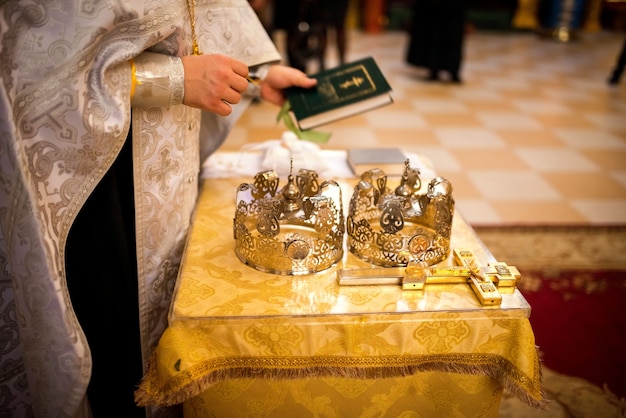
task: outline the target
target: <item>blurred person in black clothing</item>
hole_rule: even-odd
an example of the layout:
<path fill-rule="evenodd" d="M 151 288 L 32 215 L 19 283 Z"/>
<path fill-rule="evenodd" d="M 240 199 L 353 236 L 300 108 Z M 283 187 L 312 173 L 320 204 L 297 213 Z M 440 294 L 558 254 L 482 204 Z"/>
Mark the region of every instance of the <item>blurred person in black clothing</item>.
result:
<path fill-rule="evenodd" d="M 347 13 L 349 4 L 349 0 L 322 0 L 319 2 L 323 15 L 323 21 L 326 27 L 324 33 L 323 32 L 322 47 L 323 51 L 326 51 L 328 43 L 327 42 L 328 34 L 330 29 L 334 30 L 335 41 L 338 57 L 339 64 L 344 64 L 345 60 L 347 39 L 346 38 L 346 25 Z M 321 69 L 325 68 L 325 63 L 322 58 Z"/>
<path fill-rule="evenodd" d="M 622 49 L 618 57 L 616 62 L 615 67 L 612 72 L 608 81 L 610 85 L 618 85 L 626 65 L 626 37 L 623 44 Z"/>
<path fill-rule="evenodd" d="M 328 34 L 330 29 L 334 31 L 339 63 L 345 63 L 346 44 L 346 34 L 345 27 L 349 0 L 274 0 L 273 19 L 273 29 L 286 30 L 286 40 L 287 58 L 289 65 L 302 71 L 306 71 L 308 61 L 317 61 L 319 71 L 326 68 L 325 58 L 328 42 Z"/>
<path fill-rule="evenodd" d="M 324 15 L 319 0 L 274 0 L 273 21 L 273 29 L 286 30 L 286 42 L 287 58 L 289 65 L 306 73 L 307 63 L 311 60 L 318 60 L 321 68 L 323 64 L 325 34 Z"/>
<path fill-rule="evenodd" d="M 406 60 L 409 64 L 429 70 L 428 80 L 434 81 L 441 80 L 441 72 L 447 72 L 451 82 L 461 83 L 460 73 L 462 61 L 467 9 L 466 0 L 414 0 L 412 23 L 410 31 L 410 40 Z"/>

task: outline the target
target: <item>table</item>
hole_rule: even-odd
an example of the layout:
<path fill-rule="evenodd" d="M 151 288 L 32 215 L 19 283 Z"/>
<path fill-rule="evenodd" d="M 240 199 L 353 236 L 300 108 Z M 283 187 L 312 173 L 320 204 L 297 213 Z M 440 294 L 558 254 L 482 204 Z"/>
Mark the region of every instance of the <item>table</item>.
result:
<path fill-rule="evenodd" d="M 241 263 L 234 254 L 233 225 L 235 189 L 243 182 L 250 182 L 252 178 L 210 178 L 204 182 L 175 290 L 168 327 L 160 341 L 138 393 L 141 403 L 167 405 L 183 403 L 184 417 L 285 416 L 365 417 L 374 416 L 431 416 L 497 416 L 501 396 L 505 388 L 532 406 L 543 404 L 539 361 L 529 320 L 530 307 L 519 291 L 513 288 L 504 292 L 501 306 L 482 307 L 467 284 L 429 285 L 421 292 L 403 291 L 400 286 L 338 286 L 336 277 L 339 266 L 355 267 L 368 265 L 346 251 L 340 265 L 313 275 L 285 276 L 262 273 Z M 471 248 L 482 262 L 496 261 L 457 211 L 453 221 L 452 247 Z M 345 199 L 350 197 L 355 179 L 338 179 Z"/>

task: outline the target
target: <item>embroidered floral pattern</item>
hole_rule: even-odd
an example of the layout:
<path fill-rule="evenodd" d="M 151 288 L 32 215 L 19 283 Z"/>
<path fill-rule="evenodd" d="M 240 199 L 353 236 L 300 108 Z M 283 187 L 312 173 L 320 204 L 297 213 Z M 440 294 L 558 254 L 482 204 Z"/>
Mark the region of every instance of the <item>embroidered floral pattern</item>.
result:
<path fill-rule="evenodd" d="M 427 347 L 428 352 L 438 353 L 451 351 L 454 345 L 458 344 L 469 335 L 469 328 L 465 321 L 434 321 L 425 323 L 415 331 L 414 335 L 416 339 Z"/>
<path fill-rule="evenodd" d="M 268 324 L 251 327 L 245 333 L 246 341 L 260 349 L 262 353 L 277 355 L 286 355 L 291 353 L 295 347 L 299 345 L 303 338 L 303 334 L 301 330 L 296 327 L 277 324 L 275 325 Z"/>

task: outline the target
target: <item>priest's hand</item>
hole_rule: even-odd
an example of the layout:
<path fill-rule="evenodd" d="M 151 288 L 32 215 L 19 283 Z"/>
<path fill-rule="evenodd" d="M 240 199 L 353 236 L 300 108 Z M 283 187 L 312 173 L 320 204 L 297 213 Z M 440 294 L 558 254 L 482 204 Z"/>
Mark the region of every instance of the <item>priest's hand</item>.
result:
<path fill-rule="evenodd" d="M 239 103 L 243 92 L 248 88 L 248 82 L 246 78 L 248 74 L 248 66 L 243 62 L 222 54 L 208 54 L 204 55 L 193 55 L 182 57 L 182 61 L 184 69 L 184 92 L 183 104 L 188 106 L 207 110 L 223 116 L 229 115 L 232 111 L 231 104 Z"/>
<path fill-rule="evenodd" d="M 295 86 L 306 88 L 311 88 L 317 84 L 317 80 L 309 77 L 303 72 L 294 68 L 282 65 L 273 65 L 269 67 L 267 75 L 261 83 L 260 88 L 260 95 L 262 99 L 278 106 L 282 106 L 286 100 L 283 90 L 290 87 Z"/>

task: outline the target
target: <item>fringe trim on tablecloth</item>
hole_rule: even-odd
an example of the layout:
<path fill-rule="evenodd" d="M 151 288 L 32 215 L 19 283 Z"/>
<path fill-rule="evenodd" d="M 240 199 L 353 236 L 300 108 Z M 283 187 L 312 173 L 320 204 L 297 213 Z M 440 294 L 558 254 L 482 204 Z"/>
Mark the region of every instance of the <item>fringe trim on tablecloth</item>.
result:
<path fill-rule="evenodd" d="M 201 363 L 181 372 L 175 376 L 164 386 L 159 385 L 155 355 L 150 359 L 151 364 L 138 389 L 135 393 L 135 401 L 140 406 L 154 405 L 161 406 L 170 406 L 182 403 L 200 394 L 216 383 L 224 380 L 238 378 L 273 379 L 291 379 L 325 377 L 338 377 L 360 379 L 373 379 L 410 376 L 425 371 L 434 371 L 481 375 L 487 376 L 502 384 L 503 388 L 523 402 L 535 408 L 547 409 L 548 402 L 541 386 L 541 368 L 536 364 L 537 376 L 529 377 L 523 374 L 506 359 L 496 354 L 442 354 L 430 356 L 402 356 L 403 366 L 396 366 L 395 356 L 390 362 L 391 366 L 368 365 L 368 359 L 360 358 L 342 358 L 340 362 L 360 364 L 356 366 L 327 366 L 315 364 L 320 359 L 310 358 L 251 358 L 223 359 L 224 364 L 220 366 L 214 361 Z M 308 362 L 312 364 L 302 365 Z"/>

